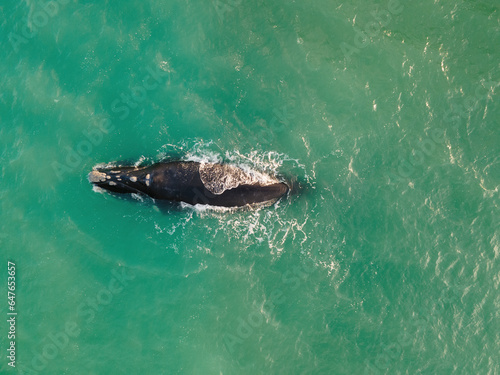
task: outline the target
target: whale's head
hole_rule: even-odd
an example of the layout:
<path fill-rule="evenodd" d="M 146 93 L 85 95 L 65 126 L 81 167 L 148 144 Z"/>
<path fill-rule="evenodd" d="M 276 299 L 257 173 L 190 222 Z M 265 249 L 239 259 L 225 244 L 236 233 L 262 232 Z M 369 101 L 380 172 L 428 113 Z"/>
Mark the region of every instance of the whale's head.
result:
<path fill-rule="evenodd" d="M 133 167 L 116 167 L 112 168 L 99 168 L 91 171 L 88 176 L 89 181 L 96 186 L 111 192 L 122 194 L 139 193 L 146 193 L 150 184 L 151 176 L 141 169 Z"/>

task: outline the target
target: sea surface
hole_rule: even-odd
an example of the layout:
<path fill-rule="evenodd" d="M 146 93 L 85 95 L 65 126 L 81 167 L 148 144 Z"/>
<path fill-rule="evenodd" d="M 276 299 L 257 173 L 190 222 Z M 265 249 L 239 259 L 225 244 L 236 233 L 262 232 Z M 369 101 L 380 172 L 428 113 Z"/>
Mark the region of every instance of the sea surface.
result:
<path fill-rule="evenodd" d="M 500 125 L 500 4 L 495 1 L 357 1 L 127 0 L 121 1 L 29 0 L 0 4 L 0 238 L 1 374 L 470 374 L 500 374 Z M 301 188 L 271 207 L 254 210 L 218 210 L 189 206 L 161 208 L 142 197 L 120 198 L 94 190 L 86 177 L 94 166 L 111 163 L 147 165 L 167 158 L 223 162 L 275 175 Z M 8 262 L 15 264 L 15 298 L 8 300 Z M 8 358 L 14 341 L 14 360 Z"/>

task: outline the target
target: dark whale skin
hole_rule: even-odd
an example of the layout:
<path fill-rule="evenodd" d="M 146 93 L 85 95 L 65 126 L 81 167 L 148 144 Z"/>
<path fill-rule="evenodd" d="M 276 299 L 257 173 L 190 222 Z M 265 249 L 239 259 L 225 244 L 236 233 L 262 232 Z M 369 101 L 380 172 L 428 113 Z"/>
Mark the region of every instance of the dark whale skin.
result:
<path fill-rule="evenodd" d="M 264 183 L 253 181 L 249 184 L 244 177 L 241 184 L 224 190 L 221 194 L 217 194 L 207 188 L 200 175 L 200 163 L 191 161 L 174 161 L 154 164 L 146 167 L 117 167 L 94 169 L 89 175 L 89 181 L 100 188 L 116 193 L 123 194 L 139 193 L 147 195 L 157 200 L 161 200 L 187 203 L 193 205 L 199 204 L 226 207 L 239 207 L 261 203 L 273 203 L 289 192 L 288 185 L 275 179 Z M 246 177 L 245 172 L 235 167 L 229 170 L 221 164 L 209 164 L 217 176 L 221 175 L 221 183 L 224 183 L 227 173 L 235 170 L 239 176 Z"/>

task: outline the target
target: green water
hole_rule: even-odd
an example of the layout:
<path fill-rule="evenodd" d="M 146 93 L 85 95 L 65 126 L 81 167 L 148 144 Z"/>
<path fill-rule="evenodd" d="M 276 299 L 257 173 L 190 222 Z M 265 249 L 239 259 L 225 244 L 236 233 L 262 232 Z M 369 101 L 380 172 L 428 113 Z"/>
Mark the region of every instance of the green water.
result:
<path fill-rule="evenodd" d="M 0 67 L 1 274 L 1 374 L 499 374 L 500 141 L 499 121 L 500 6 L 493 1 L 362 2 L 137 1 L 101 2 L 59 0 L 45 5 L 31 0 L 1 4 Z M 228 162 L 298 180 L 305 189 L 272 207 L 253 211 L 222 212 L 189 208 L 159 210 L 152 202 L 118 198 L 93 191 L 86 177 L 94 165 L 116 161 L 150 163 L 171 156 Z M 16 263 L 15 369 L 9 365 L 7 260 Z"/>

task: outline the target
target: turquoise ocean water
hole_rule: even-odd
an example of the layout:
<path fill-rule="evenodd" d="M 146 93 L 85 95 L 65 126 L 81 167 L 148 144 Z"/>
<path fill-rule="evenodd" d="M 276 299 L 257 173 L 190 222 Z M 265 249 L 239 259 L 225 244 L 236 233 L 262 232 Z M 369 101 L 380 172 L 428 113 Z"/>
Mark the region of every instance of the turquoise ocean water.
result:
<path fill-rule="evenodd" d="M 499 130 L 500 7 L 495 1 L 396 1 L 368 2 L 308 1 L 88 1 L 36 1 L 1 3 L 0 66 L 0 170 L 1 348 L 0 373 L 9 374 L 499 374 L 500 137 Z M 162 210 L 147 200 L 121 199 L 94 191 L 86 179 L 93 166 L 110 162 L 152 163 L 166 157 L 230 162 L 298 181 L 304 189 L 271 207 L 253 211 L 222 212 L 185 207 Z M 8 260 L 16 264 L 15 368 L 9 365 Z"/>

